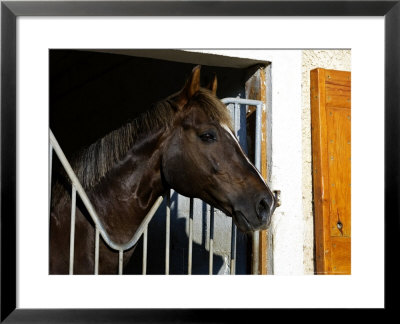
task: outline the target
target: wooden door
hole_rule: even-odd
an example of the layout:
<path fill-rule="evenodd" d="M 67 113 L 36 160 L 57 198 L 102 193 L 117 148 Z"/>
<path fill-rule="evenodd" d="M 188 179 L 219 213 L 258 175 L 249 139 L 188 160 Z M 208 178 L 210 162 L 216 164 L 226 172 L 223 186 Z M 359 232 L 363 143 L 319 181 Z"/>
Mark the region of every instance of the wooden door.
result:
<path fill-rule="evenodd" d="M 316 69 L 311 71 L 311 114 L 312 136 L 313 175 L 315 234 L 316 258 L 316 274 L 351 274 L 351 268 L 351 73 L 342 71 Z"/>

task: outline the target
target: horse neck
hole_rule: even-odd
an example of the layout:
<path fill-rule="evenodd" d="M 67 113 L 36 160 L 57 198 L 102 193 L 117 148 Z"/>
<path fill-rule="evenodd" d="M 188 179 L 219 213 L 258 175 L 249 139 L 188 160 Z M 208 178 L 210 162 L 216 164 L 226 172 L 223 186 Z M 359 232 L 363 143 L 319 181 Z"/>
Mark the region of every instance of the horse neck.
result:
<path fill-rule="evenodd" d="M 164 193 L 166 189 L 163 185 L 160 168 L 161 164 L 161 154 L 162 138 L 163 131 L 159 130 L 148 137 L 135 143 L 131 149 L 127 152 L 126 156 L 111 169 L 101 182 L 88 193 L 101 219 L 106 230 L 115 242 L 120 243 L 124 243 L 131 238 L 138 227 L 158 197 Z"/>

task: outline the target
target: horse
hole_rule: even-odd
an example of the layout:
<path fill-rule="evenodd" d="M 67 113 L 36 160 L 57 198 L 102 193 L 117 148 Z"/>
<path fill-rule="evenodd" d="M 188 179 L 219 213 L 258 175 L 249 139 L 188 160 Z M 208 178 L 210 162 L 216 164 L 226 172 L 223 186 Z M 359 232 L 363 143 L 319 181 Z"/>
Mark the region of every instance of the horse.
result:
<path fill-rule="evenodd" d="M 72 163 L 73 169 L 92 203 L 109 237 L 118 244 L 126 243 L 134 234 L 157 198 L 172 189 L 182 195 L 193 198 L 199 198 L 233 218 L 239 230 L 245 233 L 267 229 L 276 205 L 275 197 L 263 178 L 242 150 L 232 129 L 230 114 L 227 108 L 216 96 L 217 86 L 216 75 L 206 87 L 200 87 L 200 66 L 196 66 L 181 90 L 161 101 L 132 121 L 95 142 L 77 156 Z M 69 269 L 69 243 L 71 204 L 70 184 L 56 182 L 52 187 L 52 199 L 50 213 L 50 245 L 49 274 L 67 274 Z M 76 210 L 75 237 L 74 274 L 92 274 L 94 268 L 95 228 L 83 205 L 77 201 Z M 116 274 L 118 270 L 118 251 L 112 250 L 100 239 L 99 262 L 99 274 Z M 134 247 L 124 253 L 123 266 L 127 264 L 133 252 Z"/>

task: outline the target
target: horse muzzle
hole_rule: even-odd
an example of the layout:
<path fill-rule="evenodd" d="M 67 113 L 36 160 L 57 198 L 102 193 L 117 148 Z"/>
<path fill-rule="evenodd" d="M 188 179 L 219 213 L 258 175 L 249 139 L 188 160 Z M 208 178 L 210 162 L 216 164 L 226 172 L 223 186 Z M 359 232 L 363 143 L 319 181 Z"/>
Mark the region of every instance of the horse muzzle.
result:
<path fill-rule="evenodd" d="M 241 231 L 245 233 L 249 233 L 260 230 L 266 230 L 270 226 L 273 213 L 276 207 L 276 203 L 274 197 L 265 196 L 260 198 L 253 208 L 245 208 L 235 209 L 232 216 L 236 224 Z"/>

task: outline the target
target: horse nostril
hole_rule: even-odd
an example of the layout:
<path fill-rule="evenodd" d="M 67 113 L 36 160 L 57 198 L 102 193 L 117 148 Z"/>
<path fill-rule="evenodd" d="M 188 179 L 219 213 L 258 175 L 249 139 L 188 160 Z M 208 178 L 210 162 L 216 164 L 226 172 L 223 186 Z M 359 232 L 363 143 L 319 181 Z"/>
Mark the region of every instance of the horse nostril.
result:
<path fill-rule="evenodd" d="M 267 200 L 267 199 L 264 198 L 259 202 L 257 210 L 257 214 L 260 220 L 263 222 L 267 221 L 269 216 L 270 206 Z"/>

